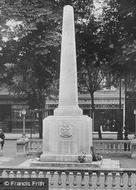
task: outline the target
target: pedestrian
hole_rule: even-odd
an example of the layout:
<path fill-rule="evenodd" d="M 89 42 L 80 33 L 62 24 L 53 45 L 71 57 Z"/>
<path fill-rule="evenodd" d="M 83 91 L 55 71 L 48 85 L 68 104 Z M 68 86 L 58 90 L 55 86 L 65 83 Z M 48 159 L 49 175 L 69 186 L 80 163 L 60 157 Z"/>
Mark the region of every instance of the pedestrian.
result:
<path fill-rule="evenodd" d="M 113 120 L 112 125 L 112 131 L 117 131 L 116 120 Z"/>
<path fill-rule="evenodd" d="M 128 132 L 129 132 L 127 127 L 125 125 L 124 130 L 124 140 L 129 140 L 128 136 Z M 130 144 L 126 143 L 124 143 L 124 151 L 128 151 L 126 150 L 130 151 Z"/>
<path fill-rule="evenodd" d="M 129 132 L 127 127 L 125 125 L 124 130 L 124 140 L 129 140 L 128 137 L 128 132 Z"/>
<path fill-rule="evenodd" d="M 120 123 L 118 123 L 117 128 L 117 140 L 123 140 L 123 134 L 122 125 L 121 127 Z"/>
<path fill-rule="evenodd" d="M 102 125 L 100 125 L 98 131 L 99 140 L 103 139 L 102 138 L 102 131 L 103 133 Z"/>
<path fill-rule="evenodd" d="M 105 125 L 106 131 L 111 131 L 111 123 L 109 119 L 108 119 Z"/>
<path fill-rule="evenodd" d="M 1 146 L 1 150 L 3 150 L 4 143 L 5 137 L 4 133 L 2 129 L 0 129 L 0 140 Z"/>

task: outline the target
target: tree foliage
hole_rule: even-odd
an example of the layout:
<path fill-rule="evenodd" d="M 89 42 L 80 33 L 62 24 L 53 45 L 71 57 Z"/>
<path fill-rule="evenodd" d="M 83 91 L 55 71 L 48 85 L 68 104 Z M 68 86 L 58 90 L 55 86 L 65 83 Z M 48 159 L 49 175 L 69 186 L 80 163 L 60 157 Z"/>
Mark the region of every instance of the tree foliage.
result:
<path fill-rule="evenodd" d="M 5 1 L 5 7 L 2 7 L 2 14 L 6 18 L 5 21 L 10 20 L 20 24 L 15 26 L 13 30 L 11 25 L 7 31 L 6 21 L 4 26 L 3 24 L 3 31 L 6 31 L 4 36 L 8 39 L 3 46 L 2 52 L 3 63 L 9 63 L 14 64 L 14 69 L 9 68 L 10 74 L 12 74 L 12 77 L 10 81 L 10 85 L 12 82 L 12 89 L 19 93 L 23 93 L 29 97 L 31 101 L 30 104 L 31 108 L 39 108 L 44 107 L 44 96 L 48 96 L 52 83 L 55 79 L 57 75 L 59 58 L 58 54 L 58 50 L 60 47 L 60 29 L 58 24 L 59 18 L 55 10 L 55 6 L 49 1 L 28 1 L 22 0 L 18 1 Z"/>
<path fill-rule="evenodd" d="M 122 75 L 126 75 L 130 73 L 136 74 L 135 73 L 135 68 L 136 70 L 135 63 L 135 55 L 136 55 L 135 51 L 135 47 L 136 41 L 135 43 L 136 37 L 136 23 L 135 25 L 136 13 L 135 9 L 136 5 L 136 2 L 132 0 L 130 1 L 127 0 L 123 1 L 119 1 L 113 0 L 115 1 L 108 1 L 108 6 L 107 10 L 104 10 L 104 25 L 105 37 L 107 37 L 107 39 L 111 39 L 112 40 L 107 40 L 107 43 L 111 43 L 114 51 L 114 54 L 112 55 L 112 59 L 110 63 L 110 66 L 113 72 L 119 73 Z"/>
<path fill-rule="evenodd" d="M 42 113 L 45 109 L 45 105 L 46 99 L 54 90 L 54 81 L 58 78 L 60 43 L 60 33 L 61 29 L 60 26 L 61 20 L 59 10 L 56 11 L 56 4 L 54 4 L 54 1 L 32 0 L 27 1 L 25 0 L 17 0 L 13 1 L 9 0 L 5 0 L 1 6 L 1 13 L 3 17 L 3 22 L 1 26 L 1 42 L 2 40 L 0 53 L 1 59 L 1 64 L 6 74 L 5 81 L 9 86 L 11 90 L 18 94 L 24 95 L 28 100 L 28 104 L 30 107 L 30 109 L 38 109 L 40 112 L 40 129 L 42 129 Z M 40 138 L 42 133 L 40 132 Z"/>

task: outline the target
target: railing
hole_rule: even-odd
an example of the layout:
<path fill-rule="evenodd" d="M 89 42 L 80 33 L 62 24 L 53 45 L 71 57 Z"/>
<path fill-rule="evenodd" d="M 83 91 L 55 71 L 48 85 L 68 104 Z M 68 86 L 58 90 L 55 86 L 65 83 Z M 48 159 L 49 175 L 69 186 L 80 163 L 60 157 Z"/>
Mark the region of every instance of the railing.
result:
<path fill-rule="evenodd" d="M 121 153 L 126 154 L 130 154 L 131 152 L 131 141 L 129 140 L 94 140 L 93 143 L 94 148 L 97 153 L 104 154 L 114 153 L 123 154 Z"/>
<path fill-rule="evenodd" d="M 104 190 L 114 190 L 112 189 L 121 190 L 132 190 L 136 189 L 136 169 L 117 169 L 113 170 L 105 169 L 82 169 L 76 168 L 76 170 L 74 169 L 61 168 L 57 169 L 49 168 L 51 169 L 39 168 L 0 168 L 0 176 L 4 178 L 45 178 L 45 177 L 49 178 L 49 190 L 52 190 L 56 188 L 56 187 L 60 189 L 81 189 L 91 189 L 95 190 L 99 189 Z"/>
<path fill-rule="evenodd" d="M 130 154 L 131 152 L 130 147 L 131 149 L 130 145 L 131 141 L 129 140 L 93 140 L 93 145 L 96 152 L 96 153 L 105 154 L 117 153 L 120 154 Z M 41 153 L 42 151 L 42 140 L 40 139 L 31 139 L 29 143 L 28 144 L 28 150 L 29 154 L 36 153 Z"/>

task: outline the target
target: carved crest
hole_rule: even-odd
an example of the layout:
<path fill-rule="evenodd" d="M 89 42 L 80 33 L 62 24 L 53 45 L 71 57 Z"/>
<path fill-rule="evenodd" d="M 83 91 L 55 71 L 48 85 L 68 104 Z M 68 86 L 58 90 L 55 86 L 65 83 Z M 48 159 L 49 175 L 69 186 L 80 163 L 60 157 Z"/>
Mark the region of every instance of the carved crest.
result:
<path fill-rule="evenodd" d="M 60 125 L 62 125 L 60 129 L 60 136 L 64 137 L 65 138 L 71 137 L 72 135 L 72 129 L 69 123 L 68 122 L 64 122 Z"/>

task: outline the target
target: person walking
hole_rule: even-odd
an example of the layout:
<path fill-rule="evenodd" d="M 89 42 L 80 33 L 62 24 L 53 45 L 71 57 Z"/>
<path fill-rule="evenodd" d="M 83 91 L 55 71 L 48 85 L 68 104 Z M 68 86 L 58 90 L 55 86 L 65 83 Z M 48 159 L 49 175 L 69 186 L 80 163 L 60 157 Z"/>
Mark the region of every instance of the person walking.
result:
<path fill-rule="evenodd" d="M 103 133 L 102 125 L 100 125 L 98 131 L 99 140 L 102 140 L 102 131 Z"/>
<path fill-rule="evenodd" d="M 3 150 L 5 138 L 5 135 L 2 129 L 0 129 L 0 140 L 1 146 L 1 150 Z"/>

